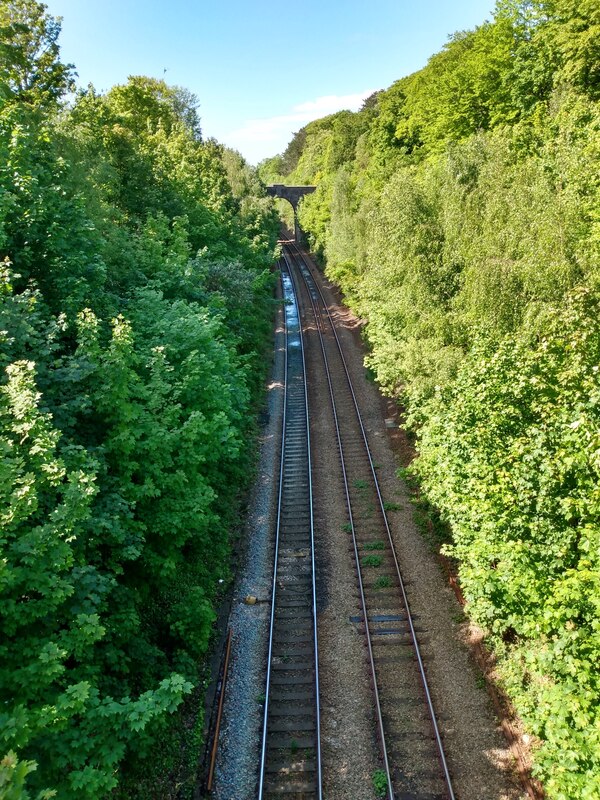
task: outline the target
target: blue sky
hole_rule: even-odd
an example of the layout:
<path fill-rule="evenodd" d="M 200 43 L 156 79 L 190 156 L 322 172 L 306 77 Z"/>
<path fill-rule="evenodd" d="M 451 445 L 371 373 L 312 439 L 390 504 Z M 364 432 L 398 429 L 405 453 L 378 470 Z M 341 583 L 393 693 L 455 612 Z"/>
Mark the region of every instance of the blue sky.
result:
<path fill-rule="evenodd" d="M 289 0 L 162 0 L 45 0 L 50 14 L 63 17 L 62 59 L 75 64 L 81 85 L 94 84 L 100 91 L 127 80 L 128 75 L 150 75 L 187 88 L 198 96 L 203 133 L 239 150 L 252 164 L 282 151 L 294 132 L 311 119 L 345 108 L 357 109 L 365 96 L 422 67 L 433 53 L 440 49 L 454 31 L 472 28 L 491 18 L 495 0 L 304 0 L 295 4 Z"/>

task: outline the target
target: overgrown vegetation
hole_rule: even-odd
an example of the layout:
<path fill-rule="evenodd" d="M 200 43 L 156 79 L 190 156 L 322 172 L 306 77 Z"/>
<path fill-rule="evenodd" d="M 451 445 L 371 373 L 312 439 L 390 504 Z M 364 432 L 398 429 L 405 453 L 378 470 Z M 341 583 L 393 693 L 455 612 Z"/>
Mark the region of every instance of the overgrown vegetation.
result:
<path fill-rule="evenodd" d="M 459 560 L 461 582 L 471 617 L 486 629 L 505 686 L 529 731 L 538 737 L 534 768 L 553 800 L 600 797 L 600 689 L 597 665 L 600 661 L 600 503 L 600 399 L 598 303 L 600 296 L 600 107 L 600 6 L 592 0 L 499 0 L 492 21 L 457 35 L 419 71 L 370 98 L 359 113 L 342 112 L 312 123 L 299 132 L 284 154 L 261 165 L 264 176 L 293 183 L 317 183 L 317 191 L 303 201 L 300 218 L 314 248 L 356 312 L 367 321 L 368 364 L 384 388 L 399 395 L 418 434 L 419 457 L 416 466 L 429 500 L 437 505 L 454 538 L 447 550 Z"/>
<path fill-rule="evenodd" d="M 119 786 L 129 796 L 147 797 L 154 764 L 167 771 L 175 767 L 164 753 L 180 758 L 180 735 L 173 713 L 198 683 L 212 627 L 219 582 L 227 579 L 233 506 L 251 468 L 253 423 L 271 322 L 272 263 L 279 224 L 257 176 L 238 155 L 201 136 L 195 98 L 185 90 L 139 76 L 101 96 L 90 86 L 65 105 L 65 92 L 73 89 L 72 68 L 59 60 L 59 25 L 36 0 L 5 0 L 0 3 L 0 355 L 3 378 L 0 387 L 0 515 L 0 793 L 4 798 L 101 798 Z"/>

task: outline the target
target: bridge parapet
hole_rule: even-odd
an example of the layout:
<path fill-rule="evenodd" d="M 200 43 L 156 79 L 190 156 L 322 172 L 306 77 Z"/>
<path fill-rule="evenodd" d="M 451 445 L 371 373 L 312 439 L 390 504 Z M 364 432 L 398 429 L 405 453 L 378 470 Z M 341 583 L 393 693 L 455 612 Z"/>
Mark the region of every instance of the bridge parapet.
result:
<path fill-rule="evenodd" d="M 295 238 L 296 242 L 300 242 L 301 230 L 298 221 L 297 211 L 298 205 L 302 197 L 315 191 L 317 187 L 308 185 L 304 186 L 289 186 L 282 184 L 274 184 L 266 187 L 267 195 L 287 200 L 292 205 L 294 212 Z"/>

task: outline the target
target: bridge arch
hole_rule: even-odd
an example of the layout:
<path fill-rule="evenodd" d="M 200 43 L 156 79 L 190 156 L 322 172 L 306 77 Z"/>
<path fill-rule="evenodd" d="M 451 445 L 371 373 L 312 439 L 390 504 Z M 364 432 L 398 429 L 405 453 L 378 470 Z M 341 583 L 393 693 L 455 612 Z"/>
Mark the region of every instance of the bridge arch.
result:
<path fill-rule="evenodd" d="M 300 201 L 306 194 L 310 194 L 316 190 L 316 186 L 289 186 L 282 184 L 274 184 L 267 187 L 267 195 L 287 200 L 292 206 L 294 213 L 294 236 L 296 242 L 300 242 L 301 231 L 298 220 L 297 208 Z"/>

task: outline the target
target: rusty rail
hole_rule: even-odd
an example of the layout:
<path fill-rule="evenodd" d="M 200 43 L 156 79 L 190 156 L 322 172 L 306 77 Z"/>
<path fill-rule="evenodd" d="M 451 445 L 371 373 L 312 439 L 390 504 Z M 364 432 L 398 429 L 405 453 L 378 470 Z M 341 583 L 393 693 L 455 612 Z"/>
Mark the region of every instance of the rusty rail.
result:
<path fill-rule="evenodd" d="M 218 745 L 222 715 L 226 685 L 227 681 L 231 647 L 232 632 L 229 628 L 226 640 L 225 649 L 225 654 L 220 682 L 217 691 L 219 696 L 215 726 L 207 781 L 206 784 L 206 790 L 212 793 L 213 787 L 214 775 L 218 750 Z"/>

